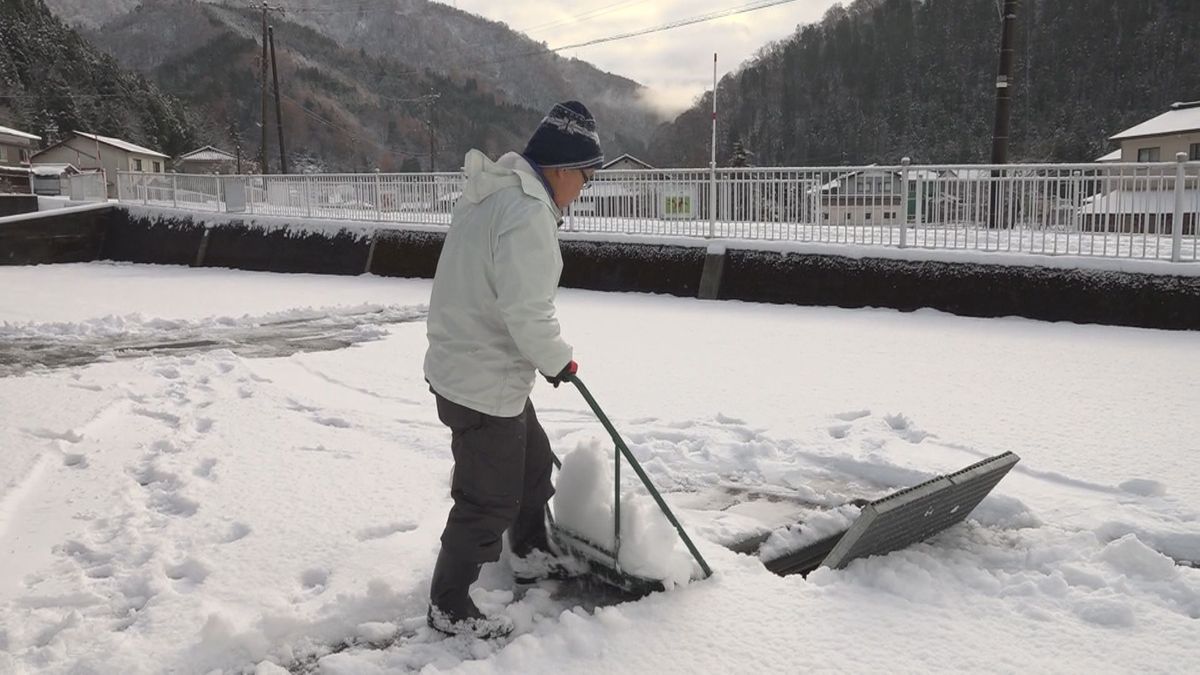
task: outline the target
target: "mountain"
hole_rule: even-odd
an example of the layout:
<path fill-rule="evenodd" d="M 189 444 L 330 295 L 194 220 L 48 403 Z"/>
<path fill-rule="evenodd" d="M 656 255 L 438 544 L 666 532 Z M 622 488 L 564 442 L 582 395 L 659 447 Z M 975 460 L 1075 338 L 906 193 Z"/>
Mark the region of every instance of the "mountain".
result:
<path fill-rule="evenodd" d="M 189 150 L 195 142 L 195 129 L 186 106 L 145 79 L 124 69 L 111 57 L 94 48 L 52 14 L 42 0 L 4 0 L 0 5 L 0 92 L 0 123 L 42 136 L 44 146 L 59 141 L 69 131 L 78 129 L 122 138 L 171 154 Z"/>
<path fill-rule="evenodd" d="M 801 27 L 792 37 L 769 46 L 718 84 L 718 164 L 729 164 L 736 142 L 741 141 L 759 166 L 897 163 L 905 155 L 917 162 L 980 162 L 990 158 L 1000 23 L 996 0 L 857 0 L 846 7 L 834 6 L 820 23 Z M 1010 154 L 1011 161 L 1089 161 L 1111 148 L 1106 137 L 1164 111 L 1174 101 L 1200 99 L 1200 0 L 1024 0 L 1017 11 L 1017 57 Z M 712 93 L 655 133 L 647 159 L 663 166 L 706 166 Z"/>
<path fill-rule="evenodd" d="M 405 75 L 411 72 L 434 75 L 462 86 L 472 86 L 496 96 L 502 103 L 542 113 L 557 101 L 573 98 L 586 102 L 596 116 L 607 154 L 615 156 L 625 151 L 639 155 L 662 120 L 652 108 L 641 101 L 646 89 L 632 80 L 598 70 L 587 63 L 546 52 L 544 46 L 502 24 L 430 0 L 278 0 L 271 5 L 284 6 L 283 15 L 272 13 L 272 21 L 279 29 L 281 22 L 305 27 L 365 59 L 374 58 Z M 124 62 L 145 71 L 152 58 L 140 42 L 120 39 L 131 35 L 148 36 L 165 33 L 179 36 L 181 44 L 155 40 L 167 52 L 153 55 L 158 60 L 182 60 L 200 38 L 191 34 L 191 26 L 160 8 L 175 3 L 158 0 L 47 0 L 62 18 L 89 29 L 86 34 Z M 223 0 L 198 0 L 212 5 L 224 17 L 247 12 L 246 5 L 222 4 Z M 250 39 L 257 30 L 240 19 L 232 22 L 236 34 Z M 289 46 L 307 57 L 307 44 Z M 324 64 L 313 62 L 309 66 L 321 69 Z M 278 48 L 285 45 L 277 35 Z"/>
<path fill-rule="evenodd" d="M 425 170 L 429 168 L 431 121 L 437 169 L 456 169 L 467 149 L 476 146 L 494 155 L 522 144 L 543 113 L 507 102 L 502 95 L 470 78 L 457 79 L 343 47 L 314 29 L 273 17 L 289 168 L 309 172 Z M 259 154 L 261 14 L 251 9 L 182 0 L 148 0 L 132 12 L 109 22 L 101 29 L 86 33 L 96 45 L 147 75 L 205 115 L 199 132 L 205 141 L 255 158 Z M 274 172 L 278 169 L 274 105 L 271 99 L 268 160 Z"/>

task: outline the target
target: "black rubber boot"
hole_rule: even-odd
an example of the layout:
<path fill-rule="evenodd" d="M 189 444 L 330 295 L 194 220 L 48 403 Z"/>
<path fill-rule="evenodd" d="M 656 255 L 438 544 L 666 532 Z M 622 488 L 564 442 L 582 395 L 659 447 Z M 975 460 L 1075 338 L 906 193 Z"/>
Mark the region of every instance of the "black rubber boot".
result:
<path fill-rule="evenodd" d="M 518 557 L 524 557 L 535 551 L 550 552 L 550 546 L 546 526 L 544 505 L 539 504 L 536 508 L 521 509 L 508 532 L 511 552 Z"/>
<path fill-rule="evenodd" d="M 481 639 L 493 639 L 507 636 L 513 631 L 512 620 L 502 615 L 491 617 L 483 614 L 470 598 L 469 589 L 478 577 L 482 564 L 462 560 L 450 554 L 444 547 L 439 554 L 435 567 L 431 584 L 430 605 L 427 615 L 427 623 L 431 628 L 450 635 L 468 635 Z"/>

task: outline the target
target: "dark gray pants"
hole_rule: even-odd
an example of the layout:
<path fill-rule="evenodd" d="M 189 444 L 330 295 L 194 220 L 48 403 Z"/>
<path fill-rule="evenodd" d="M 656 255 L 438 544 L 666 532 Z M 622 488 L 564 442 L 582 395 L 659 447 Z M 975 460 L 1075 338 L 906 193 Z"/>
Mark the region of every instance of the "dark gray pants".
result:
<path fill-rule="evenodd" d="M 516 555 L 525 555 L 535 548 L 548 549 L 544 515 L 545 506 L 554 493 L 551 477 L 553 457 L 548 438 L 537 418 L 532 402 L 528 400 L 522 413 L 515 417 L 493 417 L 452 402 L 435 393 L 439 417 L 452 431 L 452 449 L 455 465 L 451 488 L 453 503 L 441 540 L 444 553 L 461 562 L 484 563 L 498 560 L 502 549 L 501 536 L 508 529 L 511 549 Z"/>

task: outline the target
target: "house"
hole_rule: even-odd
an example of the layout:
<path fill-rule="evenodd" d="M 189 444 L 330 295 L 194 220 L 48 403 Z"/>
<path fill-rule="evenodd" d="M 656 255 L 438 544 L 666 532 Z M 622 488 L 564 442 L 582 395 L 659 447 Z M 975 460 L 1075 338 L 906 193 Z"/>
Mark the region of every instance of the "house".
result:
<path fill-rule="evenodd" d="M 692 204 L 686 195 L 676 194 L 679 190 L 650 185 L 665 177 L 658 174 L 642 174 L 622 176 L 618 175 L 600 175 L 583 191 L 571 207 L 570 213 L 574 216 L 622 217 L 635 218 L 649 217 L 670 218 L 680 218 L 693 217 Z M 643 171 L 655 169 L 650 165 L 627 152 L 601 166 L 600 171 Z M 688 205 L 686 209 L 682 207 L 684 203 Z"/>
<path fill-rule="evenodd" d="M 627 153 L 625 153 L 601 166 L 601 170 L 646 170 L 655 168 L 647 163 Z"/>
<path fill-rule="evenodd" d="M 12 192 L 27 193 L 31 192 L 29 166 L 31 154 L 36 147 L 37 142 L 42 139 L 38 136 L 7 127 L 0 126 L 0 192 Z"/>
<path fill-rule="evenodd" d="M 1176 181 L 1173 168 L 1160 175 L 1157 169 L 1146 169 L 1160 178 L 1153 178 L 1147 172 L 1130 175 L 1121 174 L 1114 185 L 1105 184 L 1106 191 L 1084 199 L 1078 211 L 1081 230 L 1088 231 L 1158 234 L 1170 234 L 1174 230 Z M 1173 162 L 1179 153 L 1185 153 L 1189 161 L 1200 161 L 1200 101 L 1174 103 L 1168 111 L 1111 137 L 1120 144 L 1120 162 Z M 1196 234 L 1200 212 L 1200 167 L 1189 165 L 1186 169 L 1182 188 L 1184 209 L 1181 231 L 1187 235 Z"/>
<path fill-rule="evenodd" d="M 1149 162 L 1174 161 L 1178 152 L 1186 153 L 1190 161 L 1200 161 L 1200 101 L 1174 103 L 1167 112 L 1114 135 L 1109 139 L 1119 143 L 1121 147 L 1121 162 Z"/>
<path fill-rule="evenodd" d="M 110 199 L 117 196 L 117 176 L 119 171 L 163 173 L 169 156 L 150 149 L 119 139 L 74 130 L 69 137 L 33 155 L 34 162 L 45 164 L 71 164 L 81 171 L 104 170 Z"/>
<path fill-rule="evenodd" d="M 1095 159 L 1094 162 L 1099 163 L 1113 163 L 1122 161 L 1122 151 L 1119 147 L 1118 149 L 1101 156 Z"/>
<path fill-rule="evenodd" d="M 240 161 L 238 157 L 230 153 L 210 145 L 208 145 L 180 156 L 175 162 L 175 168 L 179 173 L 192 174 L 238 174 Z"/>

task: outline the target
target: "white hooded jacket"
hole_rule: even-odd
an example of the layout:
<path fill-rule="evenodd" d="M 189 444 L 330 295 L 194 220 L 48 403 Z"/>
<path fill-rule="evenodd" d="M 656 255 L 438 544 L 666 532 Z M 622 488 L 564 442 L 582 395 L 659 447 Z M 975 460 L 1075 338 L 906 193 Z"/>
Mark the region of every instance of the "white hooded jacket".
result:
<path fill-rule="evenodd" d="M 462 196 L 454 207 L 451 224 L 436 268 L 427 323 L 428 345 L 423 372 L 432 389 L 450 401 L 492 416 L 512 417 L 521 414 L 535 382 L 537 371 L 555 376 L 572 360 L 573 349 L 561 339 L 554 303 L 562 268 L 557 232 L 561 213 L 534 168 L 518 153 L 509 153 L 492 163 L 481 151 L 471 150 L 464 159 L 466 182 Z"/>

